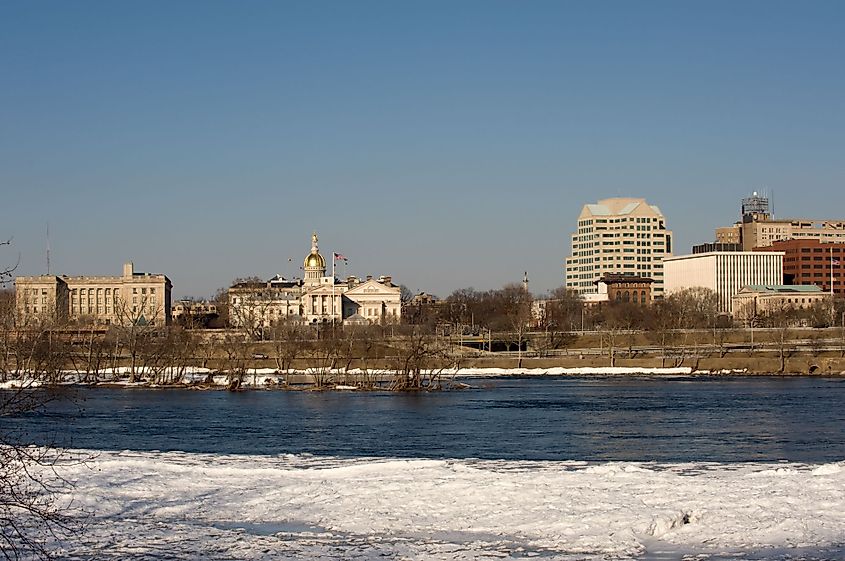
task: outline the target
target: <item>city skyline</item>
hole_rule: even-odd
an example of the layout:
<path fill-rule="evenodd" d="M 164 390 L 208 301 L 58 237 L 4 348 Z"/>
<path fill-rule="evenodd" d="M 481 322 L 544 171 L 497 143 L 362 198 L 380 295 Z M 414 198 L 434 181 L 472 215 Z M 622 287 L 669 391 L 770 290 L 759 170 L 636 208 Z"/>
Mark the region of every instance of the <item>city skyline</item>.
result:
<path fill-rule="evenodd" d="M 161 271 L 173 279 L 175 296 L 207 296 L 241 276 L 301 276 L 298 262 L 311 231 L 319 231 L 326 253 L 339 252 L 350 258 L 346 274 L 391 275 L 397 283 L 444 297 L 457 288 L 496 289 L 529 273 L 532 291 L 539 294 L 564 284 L 563 266 L 581 205 L 611 196 L 641 197 L 660 207 L 675 238 L 675 255 L 688 254 L 693 243 L 712 241 L 714 229 L 739 219 L 739 200 L 756 190 L 774 194 L 776 216 L 841 219 L 845 208 L 842 165 L 845 79 L 836 70 L 845 51 L 839 36 L 845 9 L 837 4 L 713 3 L 703 6 L 611 3 L 600 7 L 538 2 L 527 7 L 495 2 L 400 4 L 367 3 L 318 5 L 255 3 L 248 12 L 233 4 L 6 4 L 0 8 L 0 60 L 5 72 L 0 93 L 0 183 L 4 187 L 2 239 L 15 238 L 0 258 L 13 264 L 21 253 L 18 276 L 46 273 L 46 228 L 49 223 L 52 274 L 117 275 L 114 264 L 132 260 L 142 270 Z"/>

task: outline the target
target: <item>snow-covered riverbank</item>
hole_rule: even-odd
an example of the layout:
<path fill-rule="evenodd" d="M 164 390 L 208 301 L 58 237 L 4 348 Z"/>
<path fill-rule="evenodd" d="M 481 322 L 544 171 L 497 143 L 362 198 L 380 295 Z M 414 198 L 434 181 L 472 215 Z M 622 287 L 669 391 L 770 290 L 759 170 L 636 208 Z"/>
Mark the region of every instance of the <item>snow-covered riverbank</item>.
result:
<path fill-rule="evenodd" d="M 458 560 L 537 557 L 559 560 L 640 559 L 836 559 L 845 557 L 845 462 L 819 465 L 789 464 L 669 464 L 542 462 L 416 459 L 345 459 L 304 456 L 240 456 L 126 451 L 97 453 L 91 464 L 67 467 L 64 473 L 75 485 L 75 500 L 94 514 L 82 542 L 68 545 L 61 554 L 66 559 L 391 559 Z"/>
<path fill-rule="evenodd" d="M 442 381 L 461 379 L 508 377 L 581 376 L 664 376 L 720 374 L 743 374 L 743 371 L 722 371 L 718 372 L 696 371 L 689 367 L 669 368 L 625 367 L 533 368 L 471 368 L 452 368 L 436 371 Z M 202 384 L 224 387 L 233 379 L 226 373 L 198 367 L 164 369 L 156 372 L 136 371 L 136 381 L 129 383 L 129 369 L 122 368 L 104 370 L 96 374 L 66 371 L 55 384 L 67 385 L 82 384 L 90 385 L 95 384 L 123 387 L 147 387 L 165 384 L 156 383 L 155 379 L 168 379 L 167 386 L 191 386 Z M 392 379 L 397 373 L 389 370 L 363 370 L 359 369 L 319 371 L 314 369 L 294 370 L 284 372 L 271 368 L 247 369 L 239 378 L 241 387 L 267 388 L 272 387 L 284 387 L 290 384 L 310 384 L 319 376 L 323 385 L 330 386 L 339 385 L 344 388 L 354 387 L 355 382 L 369 382 Z M 44 384 L 42 377 L 25 375 L 0 383 L 0 389 L 11 389 L 25 387 L 36 387 Z M 424 370 L 423 376 L 428 378 L 433 372 Z"/>

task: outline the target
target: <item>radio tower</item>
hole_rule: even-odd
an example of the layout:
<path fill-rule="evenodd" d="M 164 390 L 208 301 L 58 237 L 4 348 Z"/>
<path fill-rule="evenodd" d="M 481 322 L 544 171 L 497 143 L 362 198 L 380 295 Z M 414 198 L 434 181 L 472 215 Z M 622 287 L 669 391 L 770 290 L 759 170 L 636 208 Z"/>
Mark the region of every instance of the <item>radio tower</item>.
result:
<path fill-rule="evenodd" d="M 46 263 L 47 275 L 50 275 L 50 248 L 49 227 L 49 223 L 47 223 L 46 228 Z"/>

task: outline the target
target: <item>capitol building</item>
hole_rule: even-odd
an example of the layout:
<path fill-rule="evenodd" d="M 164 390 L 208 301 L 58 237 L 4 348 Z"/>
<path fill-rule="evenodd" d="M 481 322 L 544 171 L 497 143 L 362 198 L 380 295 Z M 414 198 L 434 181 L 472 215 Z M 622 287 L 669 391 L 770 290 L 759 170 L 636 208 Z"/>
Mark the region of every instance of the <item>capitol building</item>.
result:
<path fill-rule="evenodd" d="M 268 327 L 281 322 L 292 322 L 304 324 L 337 323 L 351 325 L 398 323 L 401 318 L 401 302 L 399 286 L 393 284 L 390 276 L 360 278 L 352 275 L 341 281 L 335 278 L 333 272 L 327 277 L 327 261 L 319 251 L 317 234 L 313 233 L 310 253 L 305 256 L 303 264 L 304 278 L 286 279 L 278 275 L 265 282 L 248 281 L 234 284 L 228 291 L 229 321 L 233 327 L 253 328 Z M 333 261 L 345 258 L 333 253 Z"/>

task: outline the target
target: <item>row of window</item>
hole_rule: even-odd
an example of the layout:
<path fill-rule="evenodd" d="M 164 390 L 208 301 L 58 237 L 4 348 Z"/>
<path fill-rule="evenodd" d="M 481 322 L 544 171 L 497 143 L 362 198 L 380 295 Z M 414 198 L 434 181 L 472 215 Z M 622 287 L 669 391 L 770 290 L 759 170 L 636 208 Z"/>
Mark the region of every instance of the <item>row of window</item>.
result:
<path fill-rule="evenodd" d="M 24 295 L 28 297 L 28 296 L 39 295 L 46 296 L 48 293 L 47 289 L 43 288 L 39 289 L 40 288 L 24 288 Z"/>
<path fill-rule="evenodd" d="M 638 303 L 637 296 L 638 295 L 637 291 L 630 291 L 626 290 L 624 291 L 618 291 L 616 294 L 616 298 L 617 302 L 634 303 Z M 643 304 L 647 303 L 647 294 L 644 290 L 639 292 L 640 298 L 639 303 Z"/>

